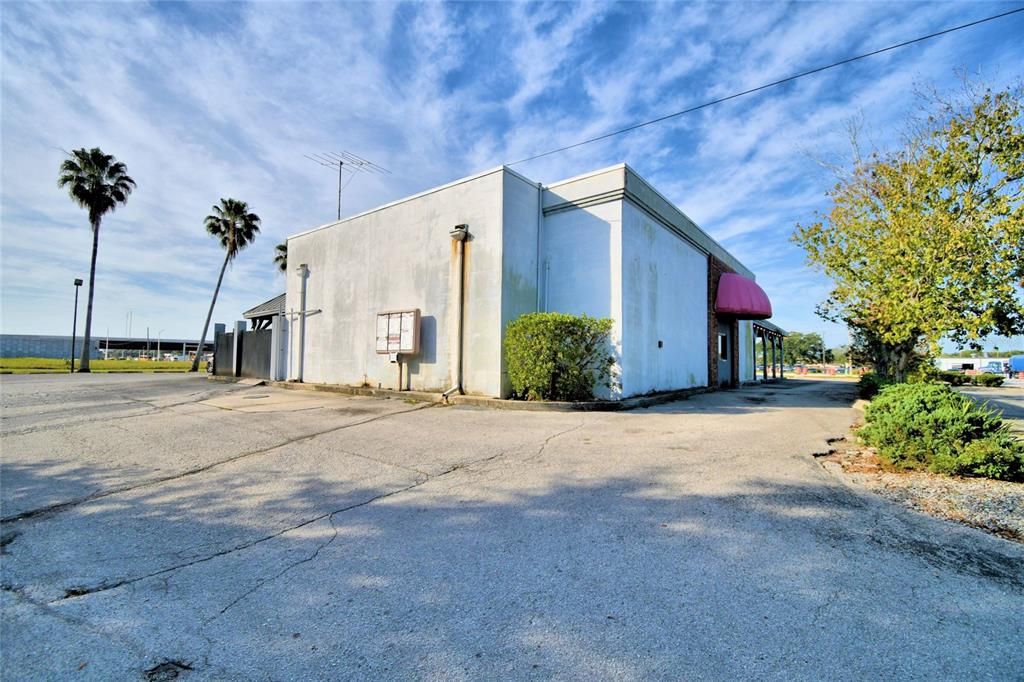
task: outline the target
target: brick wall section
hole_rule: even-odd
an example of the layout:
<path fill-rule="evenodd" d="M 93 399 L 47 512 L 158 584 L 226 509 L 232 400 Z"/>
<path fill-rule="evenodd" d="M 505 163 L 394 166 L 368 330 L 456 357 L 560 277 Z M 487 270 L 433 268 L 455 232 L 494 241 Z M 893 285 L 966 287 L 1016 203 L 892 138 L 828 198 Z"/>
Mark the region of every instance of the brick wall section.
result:
<path fill-rule="evenodd" d="M 730 267 L 713 256 L 708 255 L 708 300 L 707 304 L 708 316 L 708 385 L 716 389 L 719 385 L 718 360 L 718 320 L 715 309 L 719 280 L 723 272 L 735 272 Z M 730 359 L 733 381 L 733 385 L 737 385 L 738 371 L 738 327 L 735 321 L 731 321 L 731 338 Z"/>

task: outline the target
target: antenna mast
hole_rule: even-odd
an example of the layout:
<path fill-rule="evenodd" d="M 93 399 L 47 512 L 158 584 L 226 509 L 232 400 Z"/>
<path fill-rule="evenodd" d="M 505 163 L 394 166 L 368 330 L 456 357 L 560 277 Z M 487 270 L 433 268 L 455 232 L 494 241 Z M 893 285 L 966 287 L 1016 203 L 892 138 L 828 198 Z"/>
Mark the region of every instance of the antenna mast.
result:
<path fill-rule="evenodd" d="M 390 171 L 368 160 L 346 151 L 308 154 L 303 156 L 327 168 L 337 169 L 338 179 L 337 219 L 341 220 L 342 191 L 359 172 L 391 175 Z M 345 172 L 350 173 L 349 180 L 342 182 Z"/>

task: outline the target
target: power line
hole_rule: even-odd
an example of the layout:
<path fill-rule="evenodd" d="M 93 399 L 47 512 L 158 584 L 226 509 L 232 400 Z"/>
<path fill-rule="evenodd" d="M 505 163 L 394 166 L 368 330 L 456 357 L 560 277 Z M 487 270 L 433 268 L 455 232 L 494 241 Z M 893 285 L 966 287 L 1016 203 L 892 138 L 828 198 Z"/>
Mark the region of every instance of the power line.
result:
<path fill-rule="evenodd" d="M 595 137 L 515 161 L 505 165 L 512 166 L 565 151 L 651 125 L 718 104 L 776 86 L 886 52 L 894 50 L 967 28 L 998 19 L 1024 11 L 1024 6 L 1009 11 L 953 27 L 832 63 L 828 65 L 816 68 L 737 93 L 713 100 L 682 110 Z"/>

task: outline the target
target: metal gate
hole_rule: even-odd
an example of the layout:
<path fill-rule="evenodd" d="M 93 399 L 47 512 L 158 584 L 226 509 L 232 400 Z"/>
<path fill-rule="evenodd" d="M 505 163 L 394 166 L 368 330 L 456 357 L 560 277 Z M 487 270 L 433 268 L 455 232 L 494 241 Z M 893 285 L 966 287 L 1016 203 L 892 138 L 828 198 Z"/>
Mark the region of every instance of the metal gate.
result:
<path fill-rule="evenodd" d="M 241 358 L 240 367 L 240 376 L 254 378 L 269 379 L 271 370 L 272 340 L 272 329 L 263 329 L 243 332 L 240 347 Z"/>
<path fill-rule="evenodd" d="M 214 374 L 221 376 L 233 376 L 234 334 L 230 332 L 222 333 L 215 334 L 214 357 Z"/>

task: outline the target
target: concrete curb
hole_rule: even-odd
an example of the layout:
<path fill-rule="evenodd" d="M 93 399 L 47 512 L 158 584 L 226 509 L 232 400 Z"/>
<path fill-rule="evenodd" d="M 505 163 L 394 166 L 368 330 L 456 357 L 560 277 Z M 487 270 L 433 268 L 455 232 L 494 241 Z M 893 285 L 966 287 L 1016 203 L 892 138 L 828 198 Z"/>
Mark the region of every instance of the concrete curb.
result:
<path fill-rule="evenodd" d="M 686 389 L 630 398 L 619 401 L 582 401 L 572 402 L 507 400 L 487 397 L 463 395 L 451 397 L 450 403 L 508 410 L 558 412 L 590 411 L 601 412 L 626 411 L 686 399 L 693 395 L 705 393 L 712 390 L 706 387 Z"/>
<path fill-rule="evenodd" d="M 691 396 L 711 392 L 712 388 L 700 387 L 634 397 L 618 401 L 551 402 L 508 400 L 484 396 L 464 395 L 451 396 L 446 402 L 440 393 L 413 391 L 400 391 L 367 387 L 276 381 L 267 381 L 265 385 L 291 390 L 303 390 L 388 399 L 396 399 L 409 401 L 482 407 L 491 409 L 548 412 L 567 412 L 586 411 L 605 412 L 633 410 L 686 399 Z M 212 375 L 207 378 L 214 381 L 239 382 L 238 378 Z"/>

